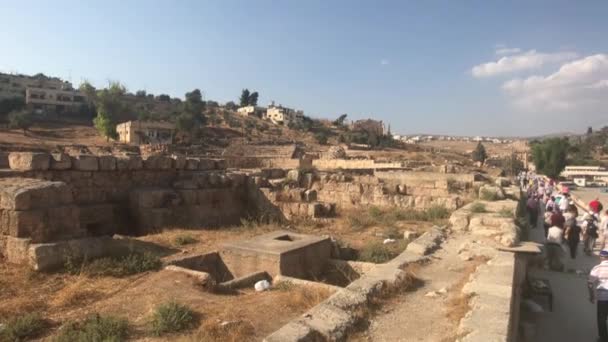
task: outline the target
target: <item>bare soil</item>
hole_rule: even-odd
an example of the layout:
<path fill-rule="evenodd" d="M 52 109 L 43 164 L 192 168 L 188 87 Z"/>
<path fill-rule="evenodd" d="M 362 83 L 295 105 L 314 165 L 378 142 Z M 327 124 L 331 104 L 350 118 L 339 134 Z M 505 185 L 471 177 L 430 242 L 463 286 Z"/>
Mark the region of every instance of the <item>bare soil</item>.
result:
<path fill-rule="evenodd" d="M 462 261 L 458 256 L 458 248 L 466 240 L 465 236 L 452 235 L 440 250 L 433 254 L 431 262 L 421 266 L 414 270 L 414 275 L 421 283 L 412 291 L 403 293 L 390 299 L 382 305 L 381 309 L 375 313 L 367 330 L 352 338 L 353 341 L 434 341 L 451 342 L 456 340 L 457 336 L 456 332 L 459 321 L 469 311 L 468 298 L 462 296 L 461 292 L 462 288 L 482 260 Z"/>

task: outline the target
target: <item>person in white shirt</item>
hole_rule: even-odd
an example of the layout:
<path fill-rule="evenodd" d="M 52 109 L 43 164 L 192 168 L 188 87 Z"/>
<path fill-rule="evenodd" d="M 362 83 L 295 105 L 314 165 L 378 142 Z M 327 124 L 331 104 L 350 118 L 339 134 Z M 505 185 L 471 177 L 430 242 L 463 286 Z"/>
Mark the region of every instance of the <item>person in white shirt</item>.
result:
<path fill-rule="evenodd" d="M 604 213 L 600 217 L 599 231 L 601 242 L 601 250 L 605 249 L 606 245 L 606 243 L 608 240 L 608 209 L 603 212 Z"/>
<path fill-rule="evenodd" d="M 563 241 L 563 230 L 559 227 L 553 226 L 548 229 L 545 247 L 547 255 L 547 261 L 549 269 L 556 271 L 563 271 L 564 265 L 562 261 L 563 253 L 562 245 Z"/>
<path fill-rule="evenodd" d="M 607 326 L 608 312 L 608 250 L 603 250 L 599 252 L 600 260 L 600 264 L 596 266 L 591 270 L 588 281 L 589 299 L 592 304 L 597 302 L 597 324 L 599 337 L 599 341 L 604 342 L 608 342 L 608 330 Z"/>

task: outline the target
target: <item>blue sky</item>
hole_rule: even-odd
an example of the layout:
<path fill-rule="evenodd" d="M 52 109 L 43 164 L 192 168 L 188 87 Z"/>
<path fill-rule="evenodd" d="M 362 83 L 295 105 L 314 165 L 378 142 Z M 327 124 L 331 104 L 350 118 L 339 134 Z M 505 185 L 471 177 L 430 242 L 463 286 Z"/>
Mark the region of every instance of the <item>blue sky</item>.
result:
<path fill-rule="evenodd" d="M 132 91 L 140 89 L 182 97 L 185 92 L 199 87 L 208 98 L 222 102 L 236 99 L 244 87 L 259 91 L 261 104 L 276 102 L 303 110 L 311 116 L 333 118 L 348 112 L 350 119 L 372 117 L 387 121 L 396 133 L 427 133 L 473 135 L 530 135 L 566 131 L 582 131 L 589 125 L 608 125 L 608 2 L 604 1 L 330 1 L 137 1 L 0 1 L 1 42 L 0 71 L 55 75 L 79 84 L 84 78 L 101 87 L 109 80 L 120 80 Z"/>

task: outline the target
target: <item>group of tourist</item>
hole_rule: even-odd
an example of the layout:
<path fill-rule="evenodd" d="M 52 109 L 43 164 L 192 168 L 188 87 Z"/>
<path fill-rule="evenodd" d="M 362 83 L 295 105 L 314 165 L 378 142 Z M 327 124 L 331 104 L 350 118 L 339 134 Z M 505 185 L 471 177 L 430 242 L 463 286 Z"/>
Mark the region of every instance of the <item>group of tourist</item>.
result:
<path fill-rule="evenodd" d="M 563 186 L 558 191 L 554 181 L 528 172 L 522 174 L 518 177 L 523 190 L 527 193 L 527 207 L 530 223 L 533 228 L 537 227 L 538 221 L 541 211 L 544 211 L 543 222 L 545 233 L 548 267 L 553 270 L 560 271 L 564 269 L 562 258 L 563 250 L 567 249 L 571 258 L 576 259 L 580 243 L 583 242 L 583 250 L 585 254 L 591 255 L 599 238 L 602 251 L 608 242 L 608 210 L 604 211 L 602 204 L 597 197 L 589 203 L 587 210 L 580 220 L 578 206 L 573 202 L 568 188 Z"/>
<path fill-rule="evenodd" d="M 599 336 L 598 341 L 608 342 L 608 252 L 606 248 L 608 243 L 608 210 L 604 210 L 602 203 L 596 198 L 588 203 L 586 210 L 579 221 L 579 211 L 572 199 L 568 187 L 563 187 L 558 191 L 553 180 L 549 180 L 528 172 L 519 175 L 520 186 L 527 194 L 527 209 L 532 227 L 537 227 L 537 219 L 544 208 L 543 223 L 545 231 L 547 264 L 551 270 L 563 271 L 564 267 L 562 256 L 566 247 L 572 260 L 576 258 L 579 244 L 583 240 L 583 251 L 591 257 L 599 238 L 599 255 L 601 262 L 591 270 L 588 281 L 589 299 L 592 303 L 597 303 L 597 324 Z"/>

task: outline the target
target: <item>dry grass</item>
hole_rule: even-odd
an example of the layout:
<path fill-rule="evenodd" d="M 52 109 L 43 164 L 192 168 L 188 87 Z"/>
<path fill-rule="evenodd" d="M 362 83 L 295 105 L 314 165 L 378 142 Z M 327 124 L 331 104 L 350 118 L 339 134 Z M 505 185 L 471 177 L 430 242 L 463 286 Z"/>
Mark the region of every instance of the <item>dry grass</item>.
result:
<path fill-rule="evenodd" d="M 64 308 L 67 307 L 81 307 L 89 304 L 103 298 L 104 293 L 98 290 L 96 284 L 92 282 L 86 277 L 81 275 L 76 277 L 72 282 L 68 283 L 68 285 L 56 292 L 50 301 L 51 306 Z"/>

